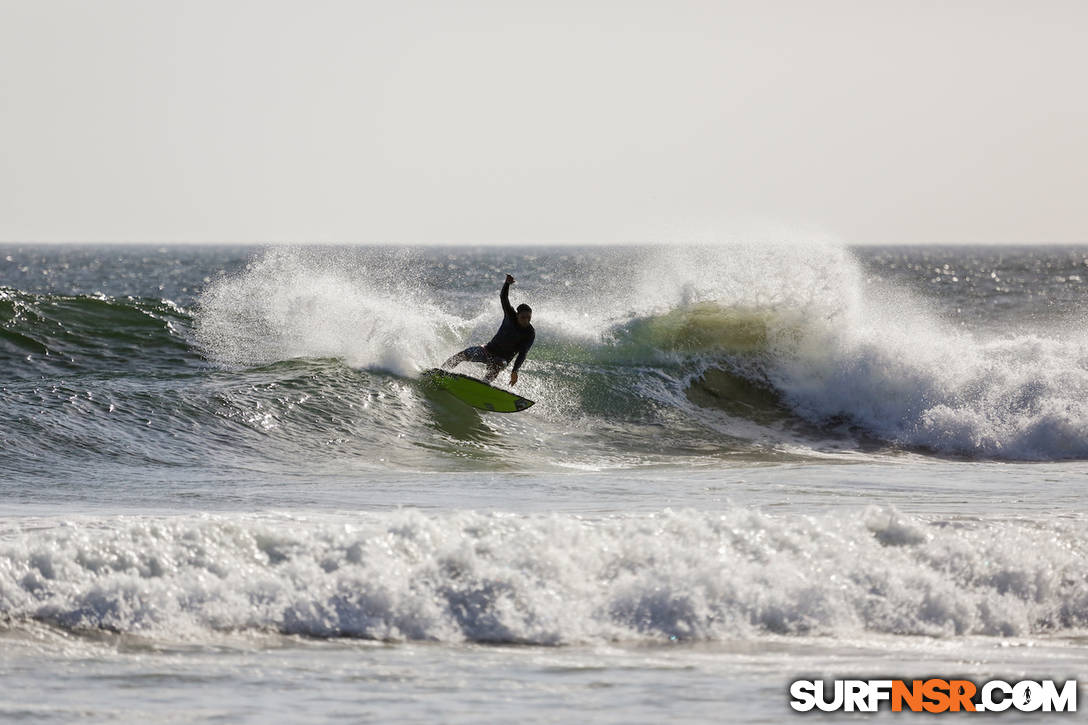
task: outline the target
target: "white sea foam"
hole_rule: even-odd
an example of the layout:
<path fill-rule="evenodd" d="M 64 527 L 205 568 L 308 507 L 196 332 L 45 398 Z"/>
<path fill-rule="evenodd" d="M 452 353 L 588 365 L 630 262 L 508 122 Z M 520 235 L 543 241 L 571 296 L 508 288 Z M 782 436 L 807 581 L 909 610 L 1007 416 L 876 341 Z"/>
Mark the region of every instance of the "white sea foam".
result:
<path fill-rule="evenodd" d="M 407 266 L 396 257 L 358 260 L 329 252 L 321 253 L 295 249 L 274 249 L 251 263 L 243 273 L 212 283 L 201 297 L 196 332 L 199 343 L 214 360 L 233 365 L 265 364 L 295 358 L 340 358 L 353 367 L 377 369 L 408 375 L 448 354 L 453 331 L 465 322 L 445 312 L 425 298 Z"/>
<path fill-rule="evenodd" d="M 1088 340 L 1077 331 L 1057 339 L 1026 331 L 996 339 L 958 330 L 927 314 L 916 300 L 897 290 L 867 290 L 832 325 L 810 315 L 799 333 L 795 327 L 773 341 L 761 372 L 796 413 L 812 421 L 845 420 L 875 437 L 910 446 L 920 446 L 947 453 L 1039 460 L 1088 457 Z"/>
<path fill-rule="evenodd" d="M 686 511 L 589 519 L 571 515 L 535 516 L 465 512 L 426 514 L 409 511 L 361 515 L 354 521 L 252 516 L 118 517 L 66 522 L 38 522 L 5 534 L 0 549 L 0 617 L 12 621 L 41 620 L 65 627 L 199 638 L 215 631 L 254 630 L 399 640 L 504 641 L 555 644 L 618 640 L 715 639 L 806 634 L 1022 635 L 1076 631 L 1088 625 L 1088 581 L 1082 564 L 1088 554 L 1088 525 L 1072 518 L 1037 526 L 1025 521 L 942 521 L 905 516 L 893 510 L 874 508 L 845 514 L 773 516 L 742 508 L 716 514 Z"/>

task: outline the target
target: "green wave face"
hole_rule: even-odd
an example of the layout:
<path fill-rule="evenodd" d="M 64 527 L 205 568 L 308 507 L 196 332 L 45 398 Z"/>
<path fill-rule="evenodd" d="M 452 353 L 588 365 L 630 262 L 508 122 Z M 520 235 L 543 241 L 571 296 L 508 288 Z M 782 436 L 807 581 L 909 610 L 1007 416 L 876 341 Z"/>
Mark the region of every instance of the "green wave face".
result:
<path fill-rule="evenodd" d="M 749 354 L 765 351 L 768 341 L 770 324 L 776 321 L 776 314 L 770 309 L 727 307 L 715 302 L 701 302 L 671 310 L 663 314 L 636 319 L 623 326 L 617 336 L 645 349 L 667 352 Z"/>
<path fill-rule="evenodd" d="M 201 357 L 191 344 L 188 333 L 193 319 L 185 310 L 166 300 L 137 298 L 112 299 L 104 296 L 69 296 L 28 293 L 0 287 L 0 355 L 7 359 L 9 371 L 16 376 L 57 375 L 85 373 L 155 371 L 168 372 L 201 364 Z"/>

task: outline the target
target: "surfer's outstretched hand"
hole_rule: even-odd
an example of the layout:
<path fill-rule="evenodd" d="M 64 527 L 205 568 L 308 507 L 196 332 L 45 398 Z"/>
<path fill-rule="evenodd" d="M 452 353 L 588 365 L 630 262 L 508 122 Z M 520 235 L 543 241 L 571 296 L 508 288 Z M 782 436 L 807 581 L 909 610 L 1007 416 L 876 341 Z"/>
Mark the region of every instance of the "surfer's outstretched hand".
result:
<path fill-rule="evenodd" d="M 509 274 L 506 275 L 506 281 L 505 279 L 506 284 L 513 284 L 517 281 Z"/>
<path fill-rule="evenodd" d="M 512 371 L 511 374 L 510 379 L 510 383 L 511 385 L 515 385 L 518 379 L 518 372 L 516 371 Z"/>

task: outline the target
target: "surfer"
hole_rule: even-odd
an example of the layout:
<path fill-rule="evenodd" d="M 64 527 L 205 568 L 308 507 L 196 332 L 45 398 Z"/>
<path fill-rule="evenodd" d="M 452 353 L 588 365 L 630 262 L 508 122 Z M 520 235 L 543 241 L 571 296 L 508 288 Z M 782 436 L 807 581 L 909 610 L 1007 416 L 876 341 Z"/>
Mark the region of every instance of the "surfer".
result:
<path fill-rule="evenodd" d="M 452 369 L 464 361 L 486 364 L 485 380 L 490 383 L 509 363 L 512 358 L 516 355 L 510 378 L 510 384 L 515 385 L 518 379 L 518 372 L 535 340 L 535 330 L 531 324 L 532 310 L 529 305 L 522 303 L 514 310 L 509 301 L 509 288 L 516 280 L 508 274 L 499 296 L 505 316 L 498 331 L 486 345 L 470 347 L 454 355 L 444 362 L 442 368 Z"/>

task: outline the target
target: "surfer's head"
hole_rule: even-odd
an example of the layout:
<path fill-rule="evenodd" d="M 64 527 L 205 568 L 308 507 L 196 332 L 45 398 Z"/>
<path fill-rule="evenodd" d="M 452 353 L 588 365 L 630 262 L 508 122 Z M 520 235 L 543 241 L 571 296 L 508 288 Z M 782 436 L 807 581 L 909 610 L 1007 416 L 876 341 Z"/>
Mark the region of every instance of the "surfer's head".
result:
<path fill-rule="evenodd" d="M 522 303 L 516 309 L 517 324 L 521 327 L 527 327 L 531 324 L 532 310 L 529 305 Z"/>

